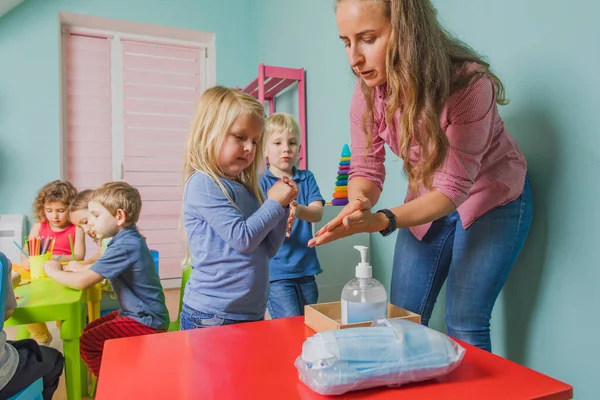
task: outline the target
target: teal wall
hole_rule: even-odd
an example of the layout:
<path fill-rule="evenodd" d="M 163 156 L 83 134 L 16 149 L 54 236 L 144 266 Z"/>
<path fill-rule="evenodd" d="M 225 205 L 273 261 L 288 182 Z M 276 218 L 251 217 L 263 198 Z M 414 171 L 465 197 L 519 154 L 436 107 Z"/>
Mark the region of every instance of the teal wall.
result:
<path fill-rule="evenodd" d="M 36 191 L 49 181 L 60 178 L 59 147 L 60 122 L 59 45 L 59 12 L 65 12 L 181 28 L 212 32 L 216 33 L 217 82 L 229 86 L 244 86 L 255 77 L 257 63 L 255 31 L 250 2 L 243 0 L 27 0 L 0 19 L 0 213 L 22 213 L 30 215 L 31 205 Z"/>
<path fill-rule="evenodd" d="M 508 0 L 500 2 L 463 0 L 449 1 L 436 0 L 440 16 L 446 27 L 487 56 L 506 85 L 511 104 L 500 109 L 506 123 L 528 160 L 534 196 L 534 220 L 528 242 L 495 309 L 492 321 L 494 349 L 497 353 L 574 385 L 577 399 L 598 399 L 600 394 L 596 381 L 600 348 L 597 339 L 600 322 L 598 318 L 600 270 L 595 250 L 600 236 L 595 229 L 599 218 L 597 174 L 600 166 L 600 142 L 595 114 L 600 107 L 598 68 L 600 61 L 597 40 L 600 35 L 600 28 L 595 19 L 599 5 L 591 0 L 581 0 L 568 5 L 552 0 Z M 352 88 L 352 79 L 342 45 L 339 40 L 331 0 L 261 0 L 260 13 L 267 23 L 258 25 L 259 60 L 268 64 L 307 68 L 309 167 L 315 174 L 324 195 L 329 199 L 333 189 L 336 160 L 343 143 L 348 141 L 348 110 Z M 388 175 L 380 205 L 395 206 L 403 200 L 406 187 L 401 161 L 390 155 L 386 163 Z M 383 238 L 376 234 L 372 236 L 373 263 L 377 277 L 389 286 L 395 238 Z M 443 330 L 443 297 L 436 307 L 432 326 Z"/>

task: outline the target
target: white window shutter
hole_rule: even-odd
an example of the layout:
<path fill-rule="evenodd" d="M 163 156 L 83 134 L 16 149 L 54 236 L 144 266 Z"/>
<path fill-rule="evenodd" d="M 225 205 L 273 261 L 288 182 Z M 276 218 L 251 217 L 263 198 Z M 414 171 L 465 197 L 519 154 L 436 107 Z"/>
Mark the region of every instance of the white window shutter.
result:
<path fill-rule="evenodd" d="M 100 37 L 82 36 L 66 33 L 65 38 L 65 56 L 66 122 L 66 155 L 67 177 L 79 190 L 95 188 L 112 179 L 112 134 L 111 111 L 111 73 L 110 40 L 106 36 Z"/>
<path fill-rule="evenodd" d="M 201 77 L 204 72 L 204 57 L 200 47 L 180 46 L 122 38 L 123 88 L 123 138 L 124 142 L 123 179 L 139 189 L 143 202 L 142 214 L 138 225 L 150 248 L 158 250 L 160 254 L 160 278 L 175 278 L 181 276 L 181 263 L 183 256 L 183 238 L 178 228 L 182 210 L 182 174 L 184 145 L 196 101 L 203 90 Z"/>

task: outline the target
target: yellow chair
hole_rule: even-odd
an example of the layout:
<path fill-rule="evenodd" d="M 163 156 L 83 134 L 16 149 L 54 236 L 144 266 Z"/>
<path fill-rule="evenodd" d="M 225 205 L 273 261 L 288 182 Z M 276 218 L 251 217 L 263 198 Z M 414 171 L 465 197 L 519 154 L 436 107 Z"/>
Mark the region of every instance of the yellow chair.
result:
<path fill-rule="evenodd" d="M 87 289 L 88 309 L 88 323 L 100 318 L 100 302 L 102 298 L 102 282 L 100 282 L 95 285 Z"/>

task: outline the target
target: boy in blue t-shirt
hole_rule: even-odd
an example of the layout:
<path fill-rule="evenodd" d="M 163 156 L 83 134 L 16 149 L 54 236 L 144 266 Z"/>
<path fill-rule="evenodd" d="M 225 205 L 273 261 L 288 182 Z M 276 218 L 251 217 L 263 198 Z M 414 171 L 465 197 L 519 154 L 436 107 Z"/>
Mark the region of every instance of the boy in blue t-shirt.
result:
<path fill-rule="evenodd" d="M 270 281 L 267 307 L 272 318 L 279 318 L 304 315 L 304 305 L 315 304 L 318 298 L 318 290 L 314 275 L 322 272 L 315 249 L 307 246 L 308 241 L 313 237 L 311 224 L 322 220 L 324 202 L 313 174 L 307 170 L 299 170 L 295 167 L 298 157 L 300 145 L 299 140 L 299 127 L 292 115 L 281 113 L 274 113 L 265 120 L 265 156 L 270 166 L 261 179 L 261 187 L 264 193 L 281 178 L 286 177 L 290 178 L 297 184 L 299 192 L 296 202 L 291 203 L 287 237 L 276 255 L 270 262 Z"/>
<path fill-rule="evenodd" d="M 72 272 L 62 270 L 60 263 L 53 261 L 45 262 L 44 267 L 49 277 L 64 285 L 81 290 L 86 289 L 105 279 L 109 279 L 121 306 L 121 310 L 113 312 L 93 321 L 85 327 L 80 339 L 81 357 L 95 376 L 99 375 L 102 353 L 105 340 L 166 332 L 170 321 L 161 284 L 151 252 L 136 227 L 142 207 L 142 200 L 138 190 L 125 182 L 109 182 L 94 191 L 88 204 L 89 215 L 87 223 L 97 239 L 112 238 L 103 254 L 90 268 Z"/>

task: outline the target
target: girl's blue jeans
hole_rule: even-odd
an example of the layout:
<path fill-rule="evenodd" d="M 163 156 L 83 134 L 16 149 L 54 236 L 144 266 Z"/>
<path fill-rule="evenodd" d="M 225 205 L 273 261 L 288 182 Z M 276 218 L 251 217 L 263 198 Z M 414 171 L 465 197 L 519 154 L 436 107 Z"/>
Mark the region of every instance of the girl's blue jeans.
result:
<path fill-rule="evenodd" d="M 218 326 L 229 325 L 247 322 L 251 322 L 253 321 L 239 320 L 235 320 L 219 317 L 213 314 L 210 314 L 198 311 L 184 304 L 183 304 L 181 313 L 180 314 L 180 330 L 189 330 L 199 328 L 206 328 Z"/>
<path fill-rule="evenodd" d="M 515 200 L 491 210 L 479 218 L 468 229 L 463 229 L 461 220 L 457 211 L 435 221 L 422 241 L 417 240 L 408 229 L 399 229 L 394 256 L 390 299 L 391 303 L 422 315 L 422 324 L 427 325 L 442 285 L 446 280 L 446 324 L 450 336 L 491 352 L 490 329 L 490 319 L 494 304 L 526 240 L 532 219 L 532 197 L 529 179 L 527 176 L 522 194 Z"/>

